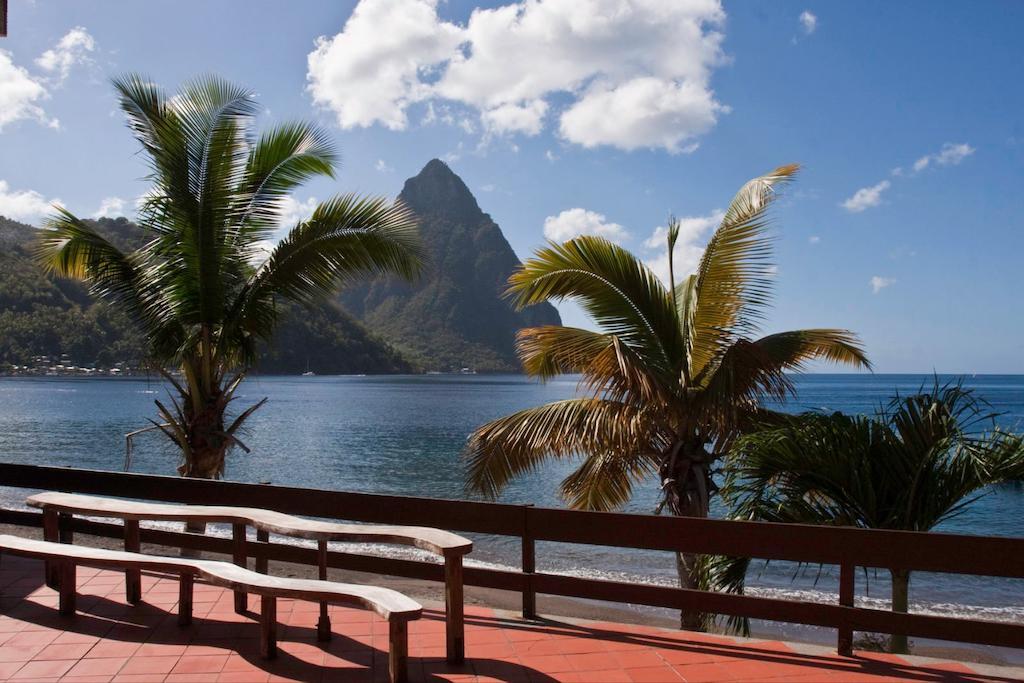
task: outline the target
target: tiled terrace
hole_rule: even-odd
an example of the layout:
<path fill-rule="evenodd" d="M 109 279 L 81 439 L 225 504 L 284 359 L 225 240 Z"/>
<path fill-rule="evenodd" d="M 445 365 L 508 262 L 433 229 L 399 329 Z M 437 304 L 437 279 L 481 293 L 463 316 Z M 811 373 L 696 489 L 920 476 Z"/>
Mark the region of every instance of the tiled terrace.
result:
<path fill-rule="evenodd" d="M 132 607 L 125 603 L 123 574 L 79 568 L 78 615 L 63 618 L 56 612 L 57 594 L 42 585 L 42 563 L 6 556 L 0 567 L 0 680 L 71 681 L 382 681 L 386 680 L 387 623 L 366 611 L 332 608 L 334 639 L 325 645 L 315 641 L 316 604 L 279 600 L 279 657 L 271 662 L 258 658 L 258 626 L 252 617 L 235 615 L 230 591 L 201 584 L 195 586 L 194 625 L 183 629 L 176 626 L 177 579 L 143 574 L 143 604 Z M 739 640 L 610 623 L 530 623 L 499 617 L 486 608 L 467 609 L 467 662 L 455 668 L 445 664 L 443 612 L 429 610 L 410 629 L 410 679 L 416 681 L 768 681 L 1003 681 L 1018 680 L 1019 669 L 997 673 L 988 666 L 984 675 L 964 664 L 869 654 L 843 659 L 825 649 L 767 641 Z"/>

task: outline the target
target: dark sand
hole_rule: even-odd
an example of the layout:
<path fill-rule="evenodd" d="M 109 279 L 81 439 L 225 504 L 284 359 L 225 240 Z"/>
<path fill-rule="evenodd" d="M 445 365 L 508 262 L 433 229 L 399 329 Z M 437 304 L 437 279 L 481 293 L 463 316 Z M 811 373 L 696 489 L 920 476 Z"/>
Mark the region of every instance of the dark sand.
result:
<path fill-rule="evenodd" d="M 546 618 L 566 617 L 575 619 L 676 628 L 679 622 L 665 610 L 660 614 L 647 610 L 639 610 L 608 603 L 538 594 L 536 610 Z M 1024 663 L 1024 653 L 1007 648 L 919 640 L 913 643 L 912 651 L 914 655 L 986 664 L 1019 666 Z M 443 607 L 443 584 L 424 580 L 370 574 L 330 568 L 329 579 L 340 582 L 384 586 L 405 594 L 432 608 Z M 835 630 L 822 628 L 760 621 L 752 623 L 752 637 L 827 645 L 835 643 Z M 464 603 L 513 612 L 521 610 L 522 605 L 520 593 L 466 585 Z M 278 576 L 317 578 L 317 568 L 309 565 L 270 561 L 270 573 Z M 123 549 L 123 542 L 118 539 L 75 534 L 75 543 L 111 549 Z M 42 539 L 42 529 L 0 523 L 0 533 Z M 142 544 L 142 553 L 170 554 L 165 546 Z M 229 556 L 202 552 L 202 557 L 231 561 Z"/>

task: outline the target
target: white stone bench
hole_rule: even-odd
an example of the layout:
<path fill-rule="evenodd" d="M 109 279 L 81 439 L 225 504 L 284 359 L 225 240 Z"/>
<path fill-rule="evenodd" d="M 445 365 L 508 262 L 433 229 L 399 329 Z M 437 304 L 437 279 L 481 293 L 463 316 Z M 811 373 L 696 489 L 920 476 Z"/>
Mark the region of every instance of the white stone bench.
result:
<path fill-rule="evenodd" d="M 80 565 L 94 568 L 143 570 L 179 574 L 180 590 L 178 620 L 181 625 L 191 624 L 194 578 L 200 578 L 213 585 L 250 592 L 261 596 L 261 655 L 267 659 L 276 656 L 276 598 L 291 598 L 357 607 L 373 611 L 389 621 L 389 672 L 392 683 L 399 683 L 407 678 L 408 622 L 420 618 L 422 611 L 421 605 L 400 593 L 390 589 L 317 580 L 274 577 L 248 570 L 227 562 L 147 555 L 133 552 L 110 550 L 28 539 L 10 535 L 0 535 L 0 552 L 43 559 L 55 566 L 59 579 L 59 612 L 66 615 L 74 615 L 76 598 L 76 567 Z"/>
<path fill-rule="evenodd" d="M 44 539 L 71 542 L 70 524 L 65 524 L 62 532 L 59 517 L 79 514 L 123 519 L 125 529 L 125 550 L 139 551 L 139 520 L 220 523 L 231 523 L 233 528 L 235 565 L 247 565 L 246 525 L 254 525 L 259 541 L 267 541 L 270 533 L 318 541 L 319 578 L 327 579 L 327 542 L 332 541 L 411 545 L 444 557 L 446 618 L 446 648 L 448 662 L 461 663 L 465 657 L 464 619 L 463 556 L 473 549 L 471 540 L 446 531 L 427 527 L 336 523 L 313 520 L 269 510 L 241 507 L 153 503 L 70 493 L 46 492 L 27 497 L 26 504 L 42 509 L 44 514 Z M 129 570 L 126 581 L 127 598 L 132 603 L 139 599 L 139 576 L 137 571 Z M 331 631 L 326 605 L 322 603 L 317 630 L 319 640 L 329 640 Z M 235 611 L 243 612 L 246 604 L 245 590 L 239 589 L 235 591 Z M 266 573 L 266 562 L 257 560 L 256 570 Z M 48 584 L 55 585 L 52 573 L 48 577 Z"/>

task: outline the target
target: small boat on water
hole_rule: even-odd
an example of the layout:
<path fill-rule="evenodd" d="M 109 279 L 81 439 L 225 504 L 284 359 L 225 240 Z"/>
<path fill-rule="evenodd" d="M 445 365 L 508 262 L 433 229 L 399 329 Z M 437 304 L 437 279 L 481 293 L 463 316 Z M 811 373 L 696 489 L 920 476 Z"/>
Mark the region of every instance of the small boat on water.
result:
<path fill-rule="evenodd" d="M 306 377 L 312 376 L 316 376 L 316 373 L 312 371 L 308 370 L 301 374 L 301 376 Z"/>

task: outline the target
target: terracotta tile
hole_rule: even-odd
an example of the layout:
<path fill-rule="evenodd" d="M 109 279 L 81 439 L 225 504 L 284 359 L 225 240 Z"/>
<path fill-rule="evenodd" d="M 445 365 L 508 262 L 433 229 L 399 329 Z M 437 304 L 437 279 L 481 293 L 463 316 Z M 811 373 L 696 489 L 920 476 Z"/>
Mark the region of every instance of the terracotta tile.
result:
<path fill-rule="evenodd" d="M 118 673 L 123 674 L 166 674 L 172 671 L 179 658 L 176 656 L 161 656 L 143 657 L 137 656 L 131 658 Z"/>
<path fill-rule="evenodd" d="M 11 680 L 36 680 L 62 676 L 70 670 L 77 662 L 77 660 L 54 660 L 52 661 L 36 661 L 28 662 L 17 671 L 11 678 Z"/>
<path fill-rule="evenodd" d="M 134 642 L 125 642 L 113 640 L 102 640 L 93 646 L 84 657 L 91 659 L 94 658 L 115 658 L 119 657 L 123 658 L 133 656 L 140 648 L 142 643 Z"/>
<path fill-rule="evenodd" d="M 216 673 L 185 673 L 177 674 L 173 673 L 164 678 L 164 683 L 215 683 L 220 675 Z"/>
<path fill-rule="evenodd" d="M 622 668 L 616 660 L 611 654 L 600 652 L 602 653 L 589 653 L 573 654 L 566 657 L 575 671 L 608 671 L 617 670 L 621 672 Z"/>
<path fill-rule="evenodd" d="M 103 675 L 112 676 L 119 672 L 124 665 L 128 661 L 126 657 L 114 657 L 110 658 L 81 659 L 68 673 L 72 675 L 80 676 L 85 675 Z"/>
<path fill-rule="evenodd" d="M 226 655 L 218 655 L 182 656 L 177 663 L 171 673 L 178 674 L 211 673 L 219 673 L 227 662 L 228 656 Z"/>
<path fill-rule="evenodd" d="M 697 664 L 686 666 L 675 666 L 674 669 L 687 683 L 718 683 L 734 680 L 727 665 L 715 663 L 709 664 Z"/>
<path fill-rule="evenodd" d="M 618 671 L 597 671 L 577 672 L 576 675 L 578 681 L 590 683 L 631 683 L 631 679 L 627 675 L 625 671 L 620 670 Z"/>
<path fill-rule="evenodd" d="M 64 643 L 54 643 L 45 647 L 33 657 L 33 661 L 54 660 L 79 659 L 83 657 L 91 648 L 93 644 L 85 643 L 74 644 Z"/>
<path fill-rule="evenodd" d="M 185 653 L 187 645 L 183 644 L 179 644 L 156 642 L 149 642 L 141 645 L 134 655 L 136 657 L 163 656 L 179 656 Z"/>
<path fill-rule="evenodd" d="M 664 665 L 663 666 L 636 668 L 627 668 L 625 672 L 631 681 L 638 683 L 666 683 L 682 681 L 683 680 L 670 666 Z"/>

